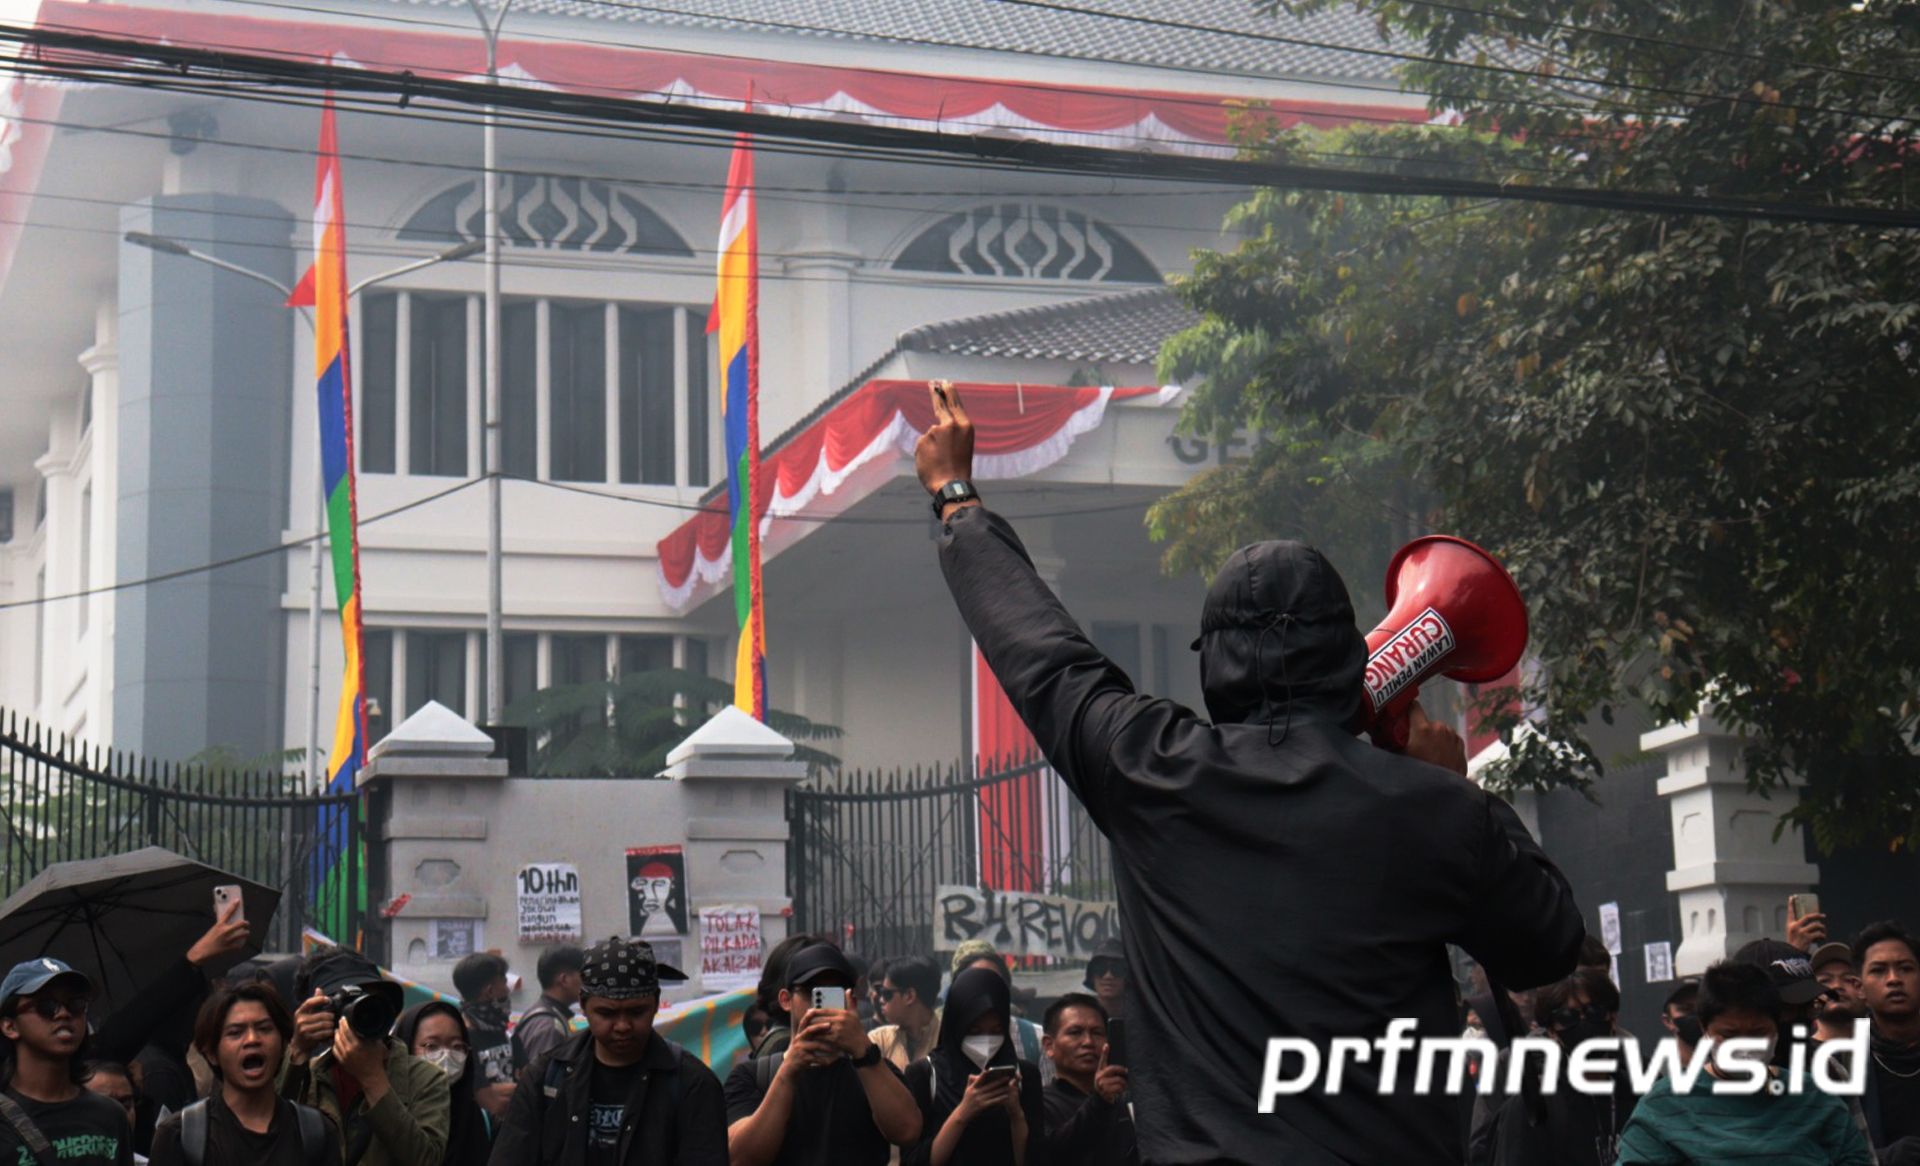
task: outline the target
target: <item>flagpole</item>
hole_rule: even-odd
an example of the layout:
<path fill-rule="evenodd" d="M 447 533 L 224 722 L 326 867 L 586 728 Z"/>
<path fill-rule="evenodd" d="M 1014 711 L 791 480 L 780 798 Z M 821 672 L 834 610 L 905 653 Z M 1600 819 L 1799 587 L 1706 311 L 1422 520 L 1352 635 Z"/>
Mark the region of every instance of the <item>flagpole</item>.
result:
<path fill-rule="evenodd" d="M 486 724 L 499 724 L 504 701 L 502 610 L 503 604 L 503 564 L 501 450 L 501 348 L 500 229 L 497 170 L 497 106 L 489 102 L 483 113 L 483 218 L 485 234 L 484 373 L 484 458 L 488 487 L 487 602 L 485 660 L 487 683 L 484 696 Z M 478 0 L 468 0 L 485 36 L 488 83 L 498 82 L 498 36 L 513 0 L 502 0 L 491 19 Z"/>

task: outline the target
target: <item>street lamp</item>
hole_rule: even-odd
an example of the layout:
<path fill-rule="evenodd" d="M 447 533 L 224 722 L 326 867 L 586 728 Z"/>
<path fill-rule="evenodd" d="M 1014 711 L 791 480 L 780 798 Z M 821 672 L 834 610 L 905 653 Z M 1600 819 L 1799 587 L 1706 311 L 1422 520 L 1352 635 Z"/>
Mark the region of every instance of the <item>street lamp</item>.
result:
<path fill-rule="evenodd" d="M 306 755 L 310 779 L 318 776 L 321 677 L 319 660 L 322 586 L 322 546 L 327 536 L 324 480 L 316 481 L 315 533 L 310 543 L 311 588 L 309 610 L 309 638 L 310 684 Z M 160 253 L 191 259 L 274 288 L 284 301 L 291 298 L 294 290 L 272 277 L 207 253 L 170 238 L 139 231 L 127 231 L 123 238 L 129 243 Z M 433 265 L 470 258 L 482 249 L 480 241 L 471 241 L 438 253 L 394 268 L 359 281 L 348 288 L 349 299 L 368 287 Z M 311 313 L 303 306 L 298 313 L 311 332 L 315 329 Z"/>
<path fill-rule="evenodd" d="M 497 161 L 497 106 L 490 100 L 485 107 L 483 129 L 483 211 L 485 256 L 483 453 L 488 487 L 488 535 L 487 554 L 488 600 L 486 622 L 485 669 L 488 690 L 483 694 L 487 725 L 498 725 L 503 709 L 503 639 L 502 635 L 503 569 L 501 451 L 501 307 L 500 262 L 501 232 L 498 202 Z M 487 75 L 490 90 L 498 84 L 498 36 L 513 0 L 499 0 L 497 9 L 490 15 L 479 0 L 468 0 L 485 40 Z"/>

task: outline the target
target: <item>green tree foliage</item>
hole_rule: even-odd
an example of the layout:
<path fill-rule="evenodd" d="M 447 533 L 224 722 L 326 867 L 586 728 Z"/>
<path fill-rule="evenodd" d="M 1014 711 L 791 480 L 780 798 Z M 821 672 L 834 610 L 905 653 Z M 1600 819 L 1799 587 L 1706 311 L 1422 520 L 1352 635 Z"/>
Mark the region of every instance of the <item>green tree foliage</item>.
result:
<path fill-rule="evenodd" d="M 732 685 L 703 674 L 679 669 L 659 669 L 622 675 L 604 681 L 553 686 L 517 700 L 504 710 L 503 722 L 529 728 L 533 746 L 532 769 L 536 774 L 555 776 L 653 777 L 666 767 L 666 755 L 719 708 L 733 702 Z M 769 709 L 768 726 L 794 742 L 838 739 L 840 729 L 789 713 Z M 808 762 L 815 771 L 839 764 L 831 754 L 797 743 L 795 757 Z"/>
<path fill-rule="evenodd" d="M 1260 191 L 1233 212 L 1234 250 L 1200 255 L 1181 292 L 1205 317 L 1162 352 L 1163 376 L 1203 380 L 1184 421 L 1196 433 L 1252 428 L 1268 437 L 1249 461 L 1199 477 L 1150 516 L 1173 568 L 1208 567 L 1240 542 L 1323 526 L 1354 544 L 1377 544 L 1394 513 L 1480 541 L 1508 562 L 1529 601 L 1540 671 L 1527 684 L 1534 731 L 1503 720 L 1514 752 L 1497 779 L 1523 788 L 1586 783 L 1602 771 L 1588 722 L 1633 699 L 1661 720 L 1690 717 L 1709 699 L 1723 721 L 1752 734 L 1748 778 L 1764 785 L 1798 772 L 1809 782 L 1796 814 L 1823 846 L 1920 842 L 1920 352 L 1920 231 L 1638 214 L 1519 201 L 1461 202 Z M 1284 160 L 1530 184 L 1760 198 L 1826 206 L 1914 208 L 1920 78 L 1920 7 L 1889 3 L 1558 0 L 1460 5 L 1368 1 L 1397 48 L 1457 63 L 1408 65 L 1404 80 L 1465 123 L 1304 135 L 1248 126 L 1249 149 Z"/>

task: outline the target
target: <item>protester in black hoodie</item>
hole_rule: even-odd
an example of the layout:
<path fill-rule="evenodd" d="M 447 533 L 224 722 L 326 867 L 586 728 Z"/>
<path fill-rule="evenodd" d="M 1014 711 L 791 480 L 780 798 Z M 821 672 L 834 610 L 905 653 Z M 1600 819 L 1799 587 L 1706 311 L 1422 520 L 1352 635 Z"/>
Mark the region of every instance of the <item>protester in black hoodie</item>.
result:
<path fill-rule="evenodd" d="M 909 1166 L 1043 1166 L 1047 1159 L 1044 1104 L 1038 1064 L 1018 1059 L 1009 1036 L 1011 1021 L 1010 989 L 1004 978 L 981 966 L 960 972 L 948 988 L 938 1041 L 928 1056 L 910 1065 L 904 1079 L 922 1114 L 922 1139 L 902 1160 Z M 983 1079 L 987 1069 L 1014 1066 L 1016 1077 L 995 1083 Z"/>
<path fill-rule="evenodd" d="M 392 1033 L 414 1056 L 435 1065 L 448 1075 L 450 1086 L 450 1126 L 444 1166 L 485 1166 L 491 1153 L 494 1126 L 491 1118 L 475 1099 L 481 1071 L 479 1060 L 472 1055 L 469 1033 L 460 1008 L 450 1002 L 435 1000 L 411 1007 L 401 1014 Z"/>
<path fill-rule="evenodd" d="M 1356 737 L 1367 651 L 1343 581 L 1321 553 L 1294 542 L 1257 543 L 1233 554 L 1209 591 L 1196 643 L 1210 723 L 1171 701 L 1144 696 L 1089 640 L 1037 573 L 1012 528 L 961 489 L 938 492 L 971 476 L 973 429 L 951 388 L 934 388 L 934 422 L 915 450 L 920 479 L 941 509 L 940 564 L 969 632 L 1045 754 L 1111 841 L 1129 983 L 1129 1065 L 1143 1161 L 1154 1163 L 1458 1163 L 1464 1154 L 1464 1106 L 1447 1095 L 1413 1096 L 1410 1068 L 1389 1097 L 1379 1091 L 1380 1056 L 1348 1068 L 1341 1093 L 1313 1087 L 1260 1108 L 1269 1038 L 1303 1037 L 1325 1052 L 1333 1037 L 1381 1038 L 1390 1019 L 1412 1018 L 1416 1036 L 1456 1036 L 1460 1029 L 1446 945 L 1462 946 L 1505 988 L 1537 986 L 1571 972 L 1585 931 L 1568 885 L 1505 803 L 1463 779 L 1465 753 L 1456 735 L 1417 719 L 1406 756 L 1380 750 Z"/>

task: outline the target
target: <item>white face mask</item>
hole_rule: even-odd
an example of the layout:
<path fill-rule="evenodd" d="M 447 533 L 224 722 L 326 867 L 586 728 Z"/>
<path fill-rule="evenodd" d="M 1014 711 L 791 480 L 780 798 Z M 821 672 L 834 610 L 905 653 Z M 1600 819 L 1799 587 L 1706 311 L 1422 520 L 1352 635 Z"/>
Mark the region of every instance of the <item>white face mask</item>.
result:
<path fill-rule="evenodd" d="M 449 1078 L 456 1079 L 463 1075 L 467 1060 L 467 1054 L 464 1050 L 449 1048 L 440 1048 L 421 1054 L 421 1059 L 443 1071 Z"/>
<path fill-rule="evenodd" d="M 1464 1028 L 1462 1035 L 1464 1039 L 1477 1040 L 1486 1039 L 1486 1029 L 1476 1026 L 1469 1026 Z"/>
<path fill-rule="evenodd" d="M 1005 1045 L 1005 1035 L 977 1035 L 964 1038 L 962 1044 L 964 1053 L 978 1067 L 984 1069 L 992 1058 Z"/>

